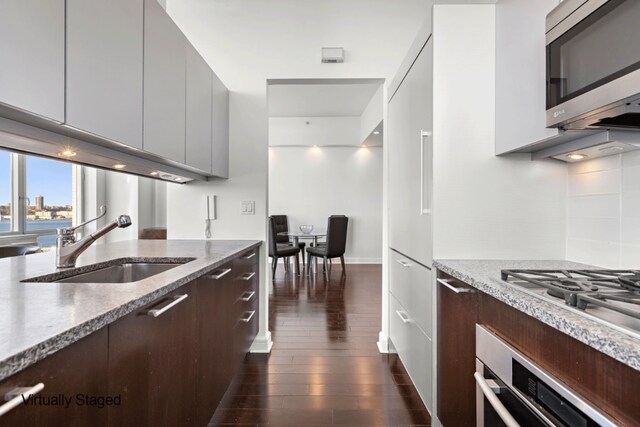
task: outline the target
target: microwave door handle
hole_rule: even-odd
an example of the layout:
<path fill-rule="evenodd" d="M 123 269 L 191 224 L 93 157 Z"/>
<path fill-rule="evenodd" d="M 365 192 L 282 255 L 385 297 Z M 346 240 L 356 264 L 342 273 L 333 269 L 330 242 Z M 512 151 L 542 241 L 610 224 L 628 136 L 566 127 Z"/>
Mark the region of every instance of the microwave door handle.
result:
<path fill-rule="evenodd" d="M 496 394 L 483 376 L 479 372 L 475 372 L 474 377 L 477 383 L 484 395 L 507 427 L 521 427 L 518 423 L 508 411 L 501 402 L 498 398 Z"/>

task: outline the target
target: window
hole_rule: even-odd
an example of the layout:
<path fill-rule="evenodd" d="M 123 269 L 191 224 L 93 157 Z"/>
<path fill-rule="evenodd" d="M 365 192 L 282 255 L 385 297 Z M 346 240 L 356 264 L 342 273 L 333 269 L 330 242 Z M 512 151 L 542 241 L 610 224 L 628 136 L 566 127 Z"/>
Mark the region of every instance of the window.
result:
<path fill-rule="evenodd" d="M 0 151 L 0 237 L 22 240 L 25 234 L 31 235 L 41 247 L 55 247 L 56 237 L 56 229 L 71 226 L 73 222 L 76 198 L 75 176 L 77 168 L 69 163 Z"/>

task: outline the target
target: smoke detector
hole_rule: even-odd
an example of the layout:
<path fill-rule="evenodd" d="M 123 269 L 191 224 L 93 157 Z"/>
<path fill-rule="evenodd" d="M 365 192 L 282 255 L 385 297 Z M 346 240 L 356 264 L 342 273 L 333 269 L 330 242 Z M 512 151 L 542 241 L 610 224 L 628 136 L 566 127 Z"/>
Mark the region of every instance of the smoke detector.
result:
<path fill-rule="evenodd" d="M 341 47 L 322 47 L 321 50 L 322 63 L 340 63 L 344 62 L 344 49 Z"/>

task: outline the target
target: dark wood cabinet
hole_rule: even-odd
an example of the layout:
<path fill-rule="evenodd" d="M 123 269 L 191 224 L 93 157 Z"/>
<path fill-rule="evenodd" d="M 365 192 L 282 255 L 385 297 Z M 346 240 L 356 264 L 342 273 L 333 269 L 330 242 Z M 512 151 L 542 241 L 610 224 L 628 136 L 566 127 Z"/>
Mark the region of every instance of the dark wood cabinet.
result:
<path fill-rule="evenodd" d="M 437 282 L 438 331 L 437 339 L 437 415 L 443 426 L 448 427 L 476 426 L 475 396 L 476 388 L 473 376 L 475 369 L 475 326 L 479 319 L 478 304 L 478 290 L 444 273 L 439 271 Z"/>
<path fill-rule="evenodd" d="M 206 425 L 210 419 L 240 366 L 257 332 L 258 324 L 257 308 L 258 294 L 258 277 L 257 250 L 246 253 L 197 280 L 198 292 L 197 310 L 198 326 L 198 344 L 197 348 L 198 362 L 197 395 L 197 425 Z"/>
<path fill-rule="evenodd" d="M 37 394 L 35 398 L 43 398 L 41 402 L 35 401 L 31 404 L 18 406 L 1 417 L 0 424 L 4 427 L 23 426 L 107 426 L 107 387 L 107 355 L 108 335 L 106 326 L 73 344 L 53 354 L 20 372 L 0 382 L 0 397 L 17 388 L 31 387 L 39 383 L 44 383 L 44 389 Z M 61 396 L 67 399 L 68 403 L 51 404 Z M 5 403 L 3 398 L 0 404 Z"/>
<path fill-rule="evenodd" d="M 177 289 L 147 306 L 120 319 L 109 326 L 109 393 L 122 395 L 122 405 L 109 409 L 109 424 L 114 425 L 154 426 L 159 425 L 194 425 L 195 416 L 196 342 L 196 283 L 192 282 Z"/>
<path fill-rule="evenodd" d="M 637 398 L 640 393 L 640 374 L 632 368 L 482 292 L 440 271 L 438 271 L 438 302 L 438 390 L 437 415 L 444 427 L 475 426 L 476 387 L 473 375 L 475 371 L 475 324 L 481 324 L 571 389 L 602 410 L 623 426 L 636 426 L 640 417 L 640 405 Z"/>

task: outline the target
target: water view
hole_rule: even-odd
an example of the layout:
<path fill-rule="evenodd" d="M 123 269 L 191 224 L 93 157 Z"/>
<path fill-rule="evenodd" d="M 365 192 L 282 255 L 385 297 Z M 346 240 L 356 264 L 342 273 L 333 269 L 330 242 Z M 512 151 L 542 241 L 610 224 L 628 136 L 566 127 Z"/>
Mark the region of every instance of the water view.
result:
<path fill-rule="evenodd" d="M 56 220 L 43 220 L 27 221 L 27 233 L 31 231 L 46 230 L 54 230 L 51 235 L 39 236 L 37 239 L 38 246 L 45 247 L 55 246 L 56 238 L 55 229 L 60 228 L 69 227 L 73 224 L 71 219 L 58 219 Z M 0 233 L 7 232 L 10 230 L 10 221 L 5 220 L 0 222 Z"/>

